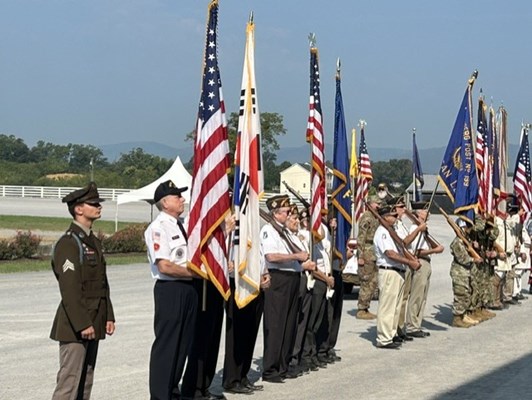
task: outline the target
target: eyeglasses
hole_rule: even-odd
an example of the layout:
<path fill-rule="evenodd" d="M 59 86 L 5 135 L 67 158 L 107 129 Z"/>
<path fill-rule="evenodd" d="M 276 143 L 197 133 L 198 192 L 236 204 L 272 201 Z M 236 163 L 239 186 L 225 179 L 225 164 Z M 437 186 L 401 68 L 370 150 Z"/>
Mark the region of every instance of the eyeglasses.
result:
<path fill-rule="evenodd" d="M 101 207 L 102 206 L 101 203 L 83 203 L 86 204 L 92 207 L 97 208 Z"/>
<path fill-rule="evenodd" d="M 396 205 L 395 208 L 404 208 L 407 206 L 403 205 Z"/>

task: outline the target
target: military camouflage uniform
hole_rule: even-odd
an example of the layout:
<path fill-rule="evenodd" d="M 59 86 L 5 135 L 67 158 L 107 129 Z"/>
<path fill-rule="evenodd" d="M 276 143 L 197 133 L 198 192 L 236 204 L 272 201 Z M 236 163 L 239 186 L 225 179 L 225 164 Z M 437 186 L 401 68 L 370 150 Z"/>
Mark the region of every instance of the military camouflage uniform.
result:
<path fill-rule="evenodd" d="M 359 224 L 358 242 L 361 250 L 361 256 L 364 261 L 364 265 L 358 267 L 358 273 L 360 280 L 360 286 L 358 298 L 358 310 L 369 310 L 370 302 L 378 284 L 378 269 L 376 265 L 376 257 L 373 242 L 373 238 L 380 223 L 368 209 L 362 215 Z"/>
<path fill-rule="evenodd" d="M 473 235 L 475 240 L 479 243 L 479 247 L 478 251 L 483 260 L 482 264 L 474 264 L 471 271 L 472 285 L 472 308 L 484 308 L 493 303 L 493 293 L 491 279 L 494 272 L 494 265 L 497 259 L 487 259 L 486 252 L 493 249 L 493 244 L 498 235 L 498 228 L 483 223 L 480 224 L 475 221 L 475 227 Z"/>
<path fill-rule="evenodd" d="M 471 269 L 473 265 L 473 258 L 469 255 L 465 246 L 460 238 L 456 237 L 451 244 L 450 247 L 453 258 L 450 271 L 450 275 L 452 279 L 453 295 L 453 315 L 460 316 L 471 310 L 471 299 L 472 295 L 471 278 Z"/>

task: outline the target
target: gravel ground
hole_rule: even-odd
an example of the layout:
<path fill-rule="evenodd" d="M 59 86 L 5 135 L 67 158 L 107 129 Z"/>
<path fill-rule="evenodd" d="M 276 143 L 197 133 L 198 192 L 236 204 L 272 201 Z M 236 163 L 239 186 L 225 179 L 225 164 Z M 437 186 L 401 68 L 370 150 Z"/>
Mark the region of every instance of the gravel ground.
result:
<path fill-rule="evenodd" d="M 384 399 L 530 399 L 530 366 L 532 362 L 532 298 L 497 314 L 496 318 L 469 329 L 450 328 L 452 295 L 449 269 L 451 256 L 447 250 L 433 259 L 433 272 L 424 325 L 432 336 L 405 344 L 400 351 L 376 349 L 374 345 L 376 330 L 375 321 L 360 321 L 355 318 L 356 298 L 354 294 L 345 297 L 342 323 L 337 349 L 342 361 L 315 372 L 281 384 L 264 383 L 264 391 L 254 393 L 252 399 Z M 47 338 L 59 299 L 57 284 L 51 272 L 46 272 L 6 274 L 0 276 L 0 399 L 45 399 L 51 397 L 58 365 L 58 344 Z M 117 322 L 117 334 L 101 343 L 92 399 L 148 399 L 148 364 L 150 347 L 153 339 L 153 285 L 147 263 L 109 267 L 109 278 Z M 446 246 L 450 243 L 453 233 L 441 217 L 435 215 L 430 222 L 431 233 Z M 259 380 L 262 361 L 263 339 L 261 330 L 256 346 L 251 374 L 252 380 Z M 223 335 L 213 392 L 220 392 L 224 350 Z M 226 394 L 229 399 L 239 399 L 247 396 Z M 377 301 L 370 306 L 374 312 L 377 308 Z"/>

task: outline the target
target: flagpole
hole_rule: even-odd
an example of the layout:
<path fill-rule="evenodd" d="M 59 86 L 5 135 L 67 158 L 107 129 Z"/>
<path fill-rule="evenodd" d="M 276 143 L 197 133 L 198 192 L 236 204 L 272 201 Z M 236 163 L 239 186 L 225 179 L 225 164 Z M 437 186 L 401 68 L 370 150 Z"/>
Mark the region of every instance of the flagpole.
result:
<path fill-rule="evenodd" d="M 416 197 L 417 196 L 416 177 L 414 164 L 415 160 L 415 156 L 414 151 L 415 142 L 416 128 L 412 128 L 413 140 L 413 146 L 412 151 L 413 149 L 412 158 L 412 175 L 413 181 L 412 179 L 413 197 L 412 195 L 413 199 L 414 202 L 418 201 Z"/>
<path fill-rule="evenodd" d="M 352 215 L 352 229 L 351 238 L 355 239 L 358 234 L 358 223 L 355 218 L 356 212 L 356 198 L 357 188 L 358 162 L 356 154 L 356 130 L 354 127 L 352 130 L 352 140 L 351 157 L 352 169 L 351 173 L 352 203 L 351 211 Z"/>

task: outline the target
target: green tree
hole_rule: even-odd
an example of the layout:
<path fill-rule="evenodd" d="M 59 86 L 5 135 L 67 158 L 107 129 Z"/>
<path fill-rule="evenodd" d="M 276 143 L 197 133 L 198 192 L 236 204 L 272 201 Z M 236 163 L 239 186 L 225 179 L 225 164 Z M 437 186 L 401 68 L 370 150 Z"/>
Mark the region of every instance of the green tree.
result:
<path fill-rule="evenodd" d="M 34 162 L 40 162 L 47 161 L 51 162 L 58 163 L 68 164 L 70 159 L 70 145 L 58 145 L 47 142 L 41 141 L 36 142 L 38 143 L 30 149 L 29 156 L 30 160 Z"/>
<path fill-rule="evenodd" d="M 29 155 L 29 149 L 22 139 L 17 138 L 13 135 L 0 134 L 0 160 L 16 162 L 21 163 L 28 161 Z"/>
<path fill-rule="evenodd" d="M 145 153 L 142 148 L 136 148 L 125 154 L 122 154 L 120 158 L 114 164 L 112 170 L 120 174 L 124 180 L 124 184 L 128 187 L 139 187 L 149 183 L 164 174 L 172 165 L 172 161 L 161 157 Z"/>
<path fill-rule="evenodd" d="M 70 148 L 70 155 L 69 164 L 71 171 L 82 173 L 87 173 L 90 171 L 92 162 L 92 168 L 97 169 L 108 166 L 107 160 L 104 156 L 102 150 L 92 145 L 69 144 Z"/>
<path fill-rule="evenodd" d="M 277 137 L 286 134 L 286 129 L 283 122 L 283 116 L 278 113 L 263 112 L 260 116 L 261 132 L 261 142 L 263 162 L 263 166 L 265 185 L 265 189 L 269 190 L 273 187 L 279 186 L 279 170 L 275 163 L 277 159 L 277 152 L 280 148 Z M 228 121 L 228 134 L 229 148 L 231 163 L 233 163 L 235 150 L 238 127 L 238 113 L 234 112 L 230 114 Z M 195 131 L 191 131 L 186 137 L 185 141 L 193 141 L 195 137 Z M 184 165 L 191 171 L 192 169 L 193 161 L 192 159 Z M 232 180 L 233 171 L 230 177 Z"/>
<path fill-rule="evenodd" d="M 409 186 L 412 181 L 412 162 L 408 159 L 392 159 L 388 161 L 380 161 L 372 163 L 373 182 L 374 186 L 378 185 L 380 183 L 386 183 L 390 189 L 396 186 L 396 190 L 403 191 Z"/>

